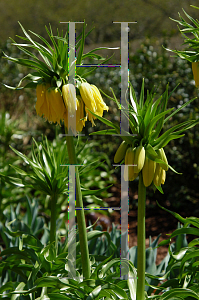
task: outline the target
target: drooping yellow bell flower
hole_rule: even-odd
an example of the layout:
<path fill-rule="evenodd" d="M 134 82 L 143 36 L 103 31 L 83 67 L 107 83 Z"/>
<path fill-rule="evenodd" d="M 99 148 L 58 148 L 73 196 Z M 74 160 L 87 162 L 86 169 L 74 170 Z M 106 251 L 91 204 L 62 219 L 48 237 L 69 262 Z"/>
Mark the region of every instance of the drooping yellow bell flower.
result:
<path fill-rule="evenodd" d="M 108 110 L 109 108 L 108 107 L 103 100 L 101 94 L 99 90 L 95 85 L 91 85 L 91 86 L 93 93 L 93 94 L 97 108 L 96 112 L 95 113 L 100 116 L 103 116 L 103 110 L 109 111 Z"/>
<path fill-rule="evenodd" d="M 89 112 L 88 109 L 90 110 L 99 116 L 103 117 L 103 111 L 106 110 L 108 111 L 108 107 L 103 100 L 101 96 L 100 92 L 96 86 L 95 85 L 91 85 L 85 82 L 81 84 L 80 89 L 80 93 L 85 104 L 85 109 L 88 116 L 89 121 L 91 121 L 93 127 L 94 124 L 95 126 L 94 120 L 98 117 L 96 117 Z"/>
<path fill-rule="evenodd" d="M 93 93 L 93 91 L 90 84 L 86 82 L 83 82 L 80 87 L 79 89 L 80 91 L 81 96 L 85 104 L 85 106 L 93 112 L 95 113 L 97 109 L 97 107 L 95 99 Z"/>
<path fill-rule="evenodd" d="M 37 84 L 36 90 L 37 100 L 35 108 L 36 108 L 37 115 L 42 116 L 43 114 L 46 120 L 49 113 L 49 106 L 46 97 L 46 91 L 50 86 L 50 84 L 46 83 L 39 83 L 41 84 Z"/>
<path fill-rule="evenodd" d="M 51 87 L 46 90 L 46 97 L 49 108 L 49 113 L 47 118 L 49 122 L 51 122 L 58 123 L 60 126 L 60 121 L 63 120 L 65 108 L 64 106 L 63 99 L 58 89 L 58 88 Z"/>

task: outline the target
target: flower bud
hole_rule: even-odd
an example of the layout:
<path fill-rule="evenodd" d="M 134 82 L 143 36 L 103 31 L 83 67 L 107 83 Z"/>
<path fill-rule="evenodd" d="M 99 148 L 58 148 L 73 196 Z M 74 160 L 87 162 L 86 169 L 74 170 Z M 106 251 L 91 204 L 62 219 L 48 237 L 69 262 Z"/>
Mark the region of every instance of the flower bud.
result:
<path fill-rule="evenodd" d="M 166 155 L 163 148 L 161 148 L 157 150 L 158 157 L 164 162 L 168 165 L 168 163 Z M 168 166 L 164 165 L 166 164 L 160 163 L 160 165 L 166 172 L 168 170 Z"/>
<path fill-rule="evenodd" d="M 131 165 L 134 165 L 135 151 L 136 150 L 131 147 L 127 149 L 125 157 L 125 161 L 124 176 L 124 180 L 126 181 L 130 180 L 128 181 L 133 181 L 138 175 L 138 173 L 135 173 L 134 170 L 134 166 Z M 127 175 L 128 173 L 128 177 Z"/>
<path fill-rule="evenodd" d="M 155 172 L 156 166 L 156 162 L 153 161 L 146 156 L 145 158 L 145 162 L 142 170 L 143 180 L 144 184 L 146 187 L 150 186 L 153 180 Z"/>
<path fill-rule="evenodd" d="M 158 162 L 157 164 L 156 162 L 156 168 L 154 176 L 153 181 L 156 186 L 160 186 L 161 185 L 162 177 L 162 170 L 163 170 Z"/>
<path fill-rule="evenodd" d="M 124 140 L 120 145 L 116 152 L 114 159 L 114 163 L 119 163 L 124 158 L 128 145 Z"/>
<path fill-rule="evenodd" d="M 162 170 L 161 177 L 161 184 L 164 184 L 166 179 L 166 172 L 163 168 Z"/>
<path fill-rule="evenodd" d="M 135 151 L 135 157 L 134 162 L 135 166 L 134 167 L 134 171 L 135 173 L 139 173 L 142 169 L 144 165 L 145 159 L 145 151 L 144 147 L 140 145 L 140 146 L 137 147 Z"/>

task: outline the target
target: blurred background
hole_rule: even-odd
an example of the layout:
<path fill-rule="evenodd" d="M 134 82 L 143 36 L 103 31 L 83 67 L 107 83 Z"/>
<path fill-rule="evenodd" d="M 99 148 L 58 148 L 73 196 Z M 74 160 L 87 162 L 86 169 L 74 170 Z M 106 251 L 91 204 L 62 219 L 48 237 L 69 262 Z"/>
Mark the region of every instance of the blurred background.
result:
<path fill-rule="evenodd" d="M 87 0 L 82 1 L 80 0 L 74 1 L 70 0 L 66 1 L 58 0 L 57 1 L 51 0 L 46 1 L 42 0 L 31 0 L 27 1 L 23 0 L 15 1 L 14 0 L 6 1 L 1 0 L 0 3 L 1 18 L 0 23 L 1 27 L 0 34 L 0 41 L 5 42 L 9 36 L 13 38 L 17 34 L 21 34 L 20 28 L 17 23 L 19 21 L 23 24 L 25 28 L 37 32 L 41 35 L 45 35 L 45 25 L 51 24 L 53 28 L 57 28 L 60 21 L 85 21 L 90 26 L 94 25 L 96 29 L 89 37 L 88 43 L 99 43 L 117 41 L 120 39 L 119 25 L 113 25 L 112 21 L 138 21 L 138 25 L 131 28 L 130 39 L 142 39 L 149 35 L 152 37 L 161 37 L 172 33 L 177 35 L 177 29 L 175 24 L 169 20 L 169 17 L 174 18 L 178 17 L 178 12 L 181 12 L 183 8 L 195 18 L 198 12 L 189 6 L 198 4 L 198 0 L 170 0 L 166 1 L 150 0 L 142 0 L 138 1 L 134 0 L 112 0 L 114 1 L 107 0 L 95 1 Z"/>
<path fill-rule="evenodd" d="M 139 96 L 143 76 L 145 80 L 145 88 L 151 90 L 155 84 L 157 98 L 165 89 L 168 82 L 170 86 L 170 91 L 180 84 L 170 98 L 168 106 L 177 108 L 190 99 L 197 97 L 197 99 L 179 113 L 166 125 L 165 129 L 190 118 L 194 119 L 199 117 L 199 108 L 198 91 L 195 87 L 190 63 L 179 58 L 171 57 L 171 52 L 166 51 L 162 46 L 174 49 L 180 49 L 184 39 L 180 34 L 176 23 L 168 18 L 179 19 L 178 12 L 185 18 L 182 8 L 195 19 L 199 16 L 199 10 L 190 7 L 190 5 L 199 5 L 197 0 L 170 0 L 166 1 L 150 0 L 131 1 L 127 0 L 103 0 L 97 1 L 85 0 L 69 1 L 20 0 L 16 1 L 12 0 L 6 1 L 0 0 L 0 9 L 1 13 L 0 24 L 0 81 L 11 86 L 16 86 L 22 77 L 29 73 L 28 69 L 17 65 L 2 58 L 4 52 L 13 57 L 25 57 L 16 47 L 11 45 L 10 37 L 19 42 L 20 40 L 16 35 L 23 36 L 18 20 L 25 29 L 33 31 L 44 37 L 48 38 L 45 28 L 50 23 L 56 35 L 56 29 L 65 31 L 68 25 L 59 22 L 76 21 L 85 21 L 88 25 L 87 32 L 94 26 L 95 28 L 87 38 L 85 52 L 97 46 L 120 47 L 120 25 L 111 23 L 115 21 L 125 21 L 130 22 L 137 21 L 137 24 L 130 24 L 129 41 L 129 64 L 130 80 Z M 1 85 L 0 90 L 0 152 L 1 158 L 0 171 L 8 174 L 12 173 L 8 165 L 9 159 L 13 159 L 14 154 L 9 148 L 9 144 L 23 153 L 29 153 L 33 136 L 37 141 L 41 141 L 41 132 L 51 140 L 63 133 L 63 128 L 48 123 L 36 115 L 35 107 L 36 99 L 36 91 L 30 89 L 19 91 L 10 90 Z M 192 214 L 199 215 L 199 187 L 198 183 L 199 175 L 199 127 L 187 131 L 183 138 L 171 142 L 166 146 L 165 151 L 170 165 L 184 175 L 178 175 L 169 170 L 166 181 L 163 187 L 164 195 L 149 189 L 147 204 L 148 208 L 157 208 L 156 199 L 162 205 L 179 212 L 185 216 Z M 119 68 L 99 68 L 92 75 L 87 78 L 88 82 L 93 83 L 111 96 L 110 86 L 119 100 L 120 97 L 120 75 Z M 94 142 L 92 151 L 106 153 L 107 164 L 112 164 L 114 155 L 121 141 L 119 137 L 100 137 L 95 135 L 88 138 Z M 120 183 L 120 169 L 112 170 L 111 176 L 114 176 L 115 184 L 115 189 L 111 189 L 103 198 L 109 198 L 109 204 L 118 206 Z M 116 122 L 120 120 L 117 108 L 113 101 L 104 97 L 105 102 L 109 105 L 110 110 L 104 114 L 109 119 Z M 138 181 L 130 182 L 130 210 L 136 209 L 137 201 L 137 191 Z M 0 196 L 3 203 L 8 203 L 14 199 L 11 188 L 9 195 L 7 187 L 1 182 Z M 87 135 L 91 132 L 107 128 L 97 120 L 94 129 L 88 123 L 83 133 Z M 120 50 L 114 50 L 115 54 L 111 62 L 120 64 Z M 82 24 L 76 24 L 77 34 L 81 32 Z M 104 175 L 104 180 L 109 181 L 110 172 L 106 171 L 107 176 Z M 103 51 L 104 56 L 110 55 L 114 52 Z M 5 202 L 6 196 L 9 201 Z M 88 155 L 92 155 L 91 151 Z"/>

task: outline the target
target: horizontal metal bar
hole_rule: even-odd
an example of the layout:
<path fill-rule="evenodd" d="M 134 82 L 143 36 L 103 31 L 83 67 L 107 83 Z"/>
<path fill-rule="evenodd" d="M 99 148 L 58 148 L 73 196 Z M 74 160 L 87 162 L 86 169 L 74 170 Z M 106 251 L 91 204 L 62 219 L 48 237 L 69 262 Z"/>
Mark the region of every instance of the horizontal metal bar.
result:
<path fill-rule="evenodd" d="M 121 208 L 119 207 L 110 207 L 106 208 L 108 207 L 104 208 L 99 207 L 101 208 L 90 208 L 82 207 L 84 208 L 78 207 L 76 207 L 75 210 L 110 210 L 108 209 L 117 210 L 121 210 Z"/>
<path fill-rule="evenodd" d="M 93 64 L 85 65 L 87 64 L 81 65 L 76 64 L 76 67 L 121 67 L 121 65 L 108 65 L 110 64 L 106 65 L 101 65 Z"/>
<path fill-rule="evenodd" d="M 66 22 L 68 21 L 64 22 L 60 21 L 60 23 L 84 23 L 84 21 L 74 22 L 69 22 L 71 21 Z"/>

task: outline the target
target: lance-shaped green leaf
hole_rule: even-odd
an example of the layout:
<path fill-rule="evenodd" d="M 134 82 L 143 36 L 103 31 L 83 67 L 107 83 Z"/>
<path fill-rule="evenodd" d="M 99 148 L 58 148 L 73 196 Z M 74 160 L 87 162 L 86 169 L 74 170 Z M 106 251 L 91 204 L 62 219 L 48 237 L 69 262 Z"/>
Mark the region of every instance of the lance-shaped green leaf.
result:
<path fill-rule="evenodd" d="M 167 85 L 166 90 L 163 94 L 162 97 L 160 105 L 156 108 L 154 106 L 155 114 L 157 115 L 165 110 L 167 106 L 168 100 L 177 87 L 178 85 L 173 89 L 169 95 L 168 96 L 168 91 L 169 85 Z M 155 128 L 155 129 L 151 135 L 149 139 L 149 141 L 150 143 L 157 139 L 162 129 L 164 122 L 165 116 L 163 116 L 158 122 Z"/>
<path fill-rule="evenodd" d="M 140 97 L 139 104 L 140 110 L 143 111 L 144 101 L 144 77 L 143 79 L 141 89 Z"/>
<path fill-rule="evenodd" d="M 135 113 L 136 113 L 140 112 L 140 108 L 138 103 L 135 91 L 131 83 L 129 81 L 130 85 L 130 99 L 132 107 Z"/>
<path fill-rule="evenodd" d="M 101 121 L 108 126 L 112 127 L 113 128 L 114 128 L 119 134 L 120 130 L 119 126 L 112 123 L 111 121 L 99 116 L 90 110 L 89 109 L 87 110 Z"/>
<path fill-rule="evenodd" d="M 104 130 L 99 131 L 89 134 L 91 135 L 95 135 L 93 134 L 98 135 L 114 135 L 118 134 L 117 130 L 115 129 L 106 129 Z"/>
<path fill-rule="evenodd" d="M 50 55 L 49 57 L 51 56 L 53 52 L 53 48 L 51 46 L 48 42 L 48 41 L 38 34 L 30 30 L 31 33 L 43 41 L 44 44 L 46 44 L 47 48 L 44 46 L 40 44 L 39 44 L 41 48 L 42 49 L 44 50 L 45 49 L 48 53 Z M 37 44 L 36 41 L 35 43 Z"/>
<path fill-rule="evenodd" d="M 197 20 L 195 20 L 187 13 L 186 12 L 184 9 L 182 9 L 185 14 L 188 18 L 188 20 L 189 18 L 191 22 L 194 23 L 194 24 L 199 30 L 199 24 Z"/>
<path fill-rule="evenodd" d="M 190 253 L 187 252 L 181 262 L 180 270 L 180 274 L 182 274 L 185 266 L 185 263 L 190 260 L 192 260 L 192 263 L 190 264 L 193 264 L 196 258 L 196 261 L 199 257 L 199 250 L 195 249 Z"/>
<path fill-rule="evenodd" d="M 167 49 L 165 50 L 171 51 L 177 54 L 178 56 L 191 62 L 194 62 L 199 61 L 198 51 L 199 43 L 198 37 L 199 25 L 198 20 L 195 20 L 183 10 L 183 11 L 188 19 L 191 21 L 193 25 L 190 24 L 186 21 L 182 17 L 179 12 L 179 14 L 180 20 L 170 19 L 178 23 L 179 25 L 184 27 L 183 29 L 179 29 L 185 39 L 183 44 L 188 45 L 188 49 L 183 50 L 179 51 L 180 50 L 173 50 Z M 183 32 L 192 33 L 194 37 L 195 38 L 190 39 L 190 34 L 189 37 L 184 34 Z M 193 51 L 188 51 L 191 49 Z"/>
<path fill-rule="evenodd" d="M 153 148 L 149 143 L 146 148 L 146 154 L 148 154 L 154 157 L 157 157 L 157 154 Z"/>
<path fill-rule="evenodd" d="M 9 56 L 4 53 L 5 57 L 3 57 L 9 60 L 18 64 L 26 66 L 32 68 L 30 69 L 39 70 L 48 75 L 54 75 L 54 73 L 46 67 L 45 63 L 41 62 L 42 61 L 38 62 L 31 60 L 27 59 L 13 58 Z"/>
<path fill-rule="evenodd" d="M 196 121 L 188 120 L 190 121 L 186 121 L 182 123 L 176 125 L 172 127 L 165 132 L 156 140 L 152 143 L 153 147 L 157 146 L 160 143 L 168 137 L 173 132 L 177 129 L 181 128 L 181 130 L 176 131 L 175 134 L 179 134 L 188 129 L 194 126 L 199 122 L 197 119 Z M 160 149 L 156 147 L 156 149 L 154 150 Z M 160 148 L 162 148 L 161 146 Z"/>
<path fill-rule="evenodd" d="M 99 116 L 91 111 L 87 108 L 89 112 L 95 116 L 101 121 L 105 124 L 115 129 L 118 135 L 119 134 L 120 134 L 122 135 L 124 131 L 125 130 L 121 130 L 121 134 L 120 132 L 120 130 L 119 126 L 114 124 L 110 121 L 104 118 Z M 127 135 L 125 131 L 123 138 L 126 142 L 130 144 L 132 142 L 133 138 L 129 133 Z M 90 134 L 94 134 L 96 133 L 92 133 Z"/>
<path fill-rule="evenodd" d="M 23 170 L 20 168 L 19 168 L 16 166 L 9 164 L 17 173 L 23 176 L 27 176 L 29 174 Z"/>
<path fill-rule="evenodd" d="M 161 113 L 153 118 L 146 128 L 144 132 L 144 136 L 149 137 L 153 128 L 158 121 L 164 116 L 170 112 L 170 111 L 174 109 L 172 108 L 170 109 L 169 109 Z"/>
<path fill-rule="evenodd" d="M 113 186 L 111 185 L 110 185 L 106 187 L 101 189 L 96 190 L 92 190 L 88 189 L 89 190 L 83 189 L 82 190 L 82 194 L 83 196 L 92 195 L 98 195 L 102 193 L 104 191 L 105 191 L 111 187 Z"/>
<path fill-rule="evenodd" d="M 183 123 L 189 123 L 185 125 L 179 124 L 175 126 L 182 127 L 184 127 L 180 130 L 175 132 L 176 133 L 171 134 L 173 128 L 165 132 L 165 136 L 164 134 L 158 139 L 153 143 L 152 144 L 155 150 L 165 147 L 172 139 L 176 139 L 184 136 L 184 133 L 183 135 L 179 135 L 179 133 L 181 133 L 188 129 L 189 129 L 193 127 L 198 123 L 199 123 L 199 120 L 195 120 L 197 121 L 187 121 Z"/>
<path fill-rule="evenodd" d="M 177 109 L 167 117 L 164 121 L 165 124 L 171 117 L 172 117 L 182 109 L 195 100 L 197 99 L 195 98 L 194 98 L 190 100 L 185 103 Z"/>
<path fill-rule="evenodd" d="M 28 44 L 19 44 L 12 40 L 13 41 L 12 45 L 16 46 L 23 52 L 27 55 L 40 62 L 40 60 L 30 51 L 29 51 L 23 47 L 29 47 L 39 51 L 39 52 L 43 59 L 46 65 L 53 71 L 52 66 L 52 54 L 50 54 L 48 53 L 48 49 L 45 47 L 44 46 L 42 50 L 42 45 L 38 44 L 40 43 L 35 43 L 39 45 L 40 45 L 40 50 L 36 47 L 32 45 Z"/>
<path fill-rule="evenodd" d="M 144 122 L 146 128 L 150 122 L 155 116 L 157 107 L 159 103 L 162 98 L 162 96 L 153 103 L 153 99 L 152 96 L 148 96 L 148 99 L 150 99 L 150 101 L 148 105 L 147 106 L 146 112 L 144 118 Z"/>
<path fill-rule="evenodd" d="M 169 134 L 169 135 L 160 141 L 157 145 L 153 146 L 155 150 L 157 150 L 161 148 L 164 148 L 171 140 L 180 138 L 184 136 L 184 134 L 180 135 L 174 134 Z"/>
<path fill-rule="evenodd" d="M 105 64 L 114 56 L 114 54 L 108 58 L 103 60 L 99 63 L 98 64 L 98 65 L 90 70 L 91 71 L 84 72 L 85 69 L 87 69 L 87 67 L 78 67 L 76 68 L 78 75 L 79 75 L 83 78 L 87 77 L 87 76 L 97 69 L 100 65 Z"/>
<path fill-rule="evenodd" d="M 133 128 L 132 132 L 133 130 L 133 132 L 137 132 L 137 130 L 139 123 L 137 115 L 135 112 L 131 111 L 131 109 L 129 109 L 129 124 L 131 121 Z"/>
<path fill-rule="evenodd" d="M 196 292 L 192 291 L 191 289 L 179 288 L 174 288 L 169 291 L 167 291 L 161 296 L 160 300 L 179 299 L 188 299 L 189 297 L 193 299 L 199 299 L 199 297 Z"/>
<path fill-rule="evenodd" d="M 89 163 L 88 163 L 84 166 L 79 167 L 79 173 L 81 177 L 82 175 L 88 173 L 97 168 L 105 161 L 101 162 L 101 160 L 99 163 L 99 160 L 94 160 L 96 161 L 93 161 Z M 93 167 L 90 166 L 94 165 L 93 166 Z"/>
<path fill-rule="evenodd" d="M 140 117 L 138 121 L 137 113 L 133 110 L 131 106 L 129 104 L 129 109 L 127 110 L 124 106 L 120 104 L 115 95 L 112 89 L 111 88 L 114 98 L 112 98 L 108 96 L 108 98 L 112 99 L 117 105 L 118 107 L 124 115 L 125 115 L 129 122 L 129 125 L 131 129 L 133 134 L 137 134 L 138 132 L 138 128 Z M 129 103 L 126 100 L 127 104 Z"/>
<path fill-rule="evenodd" d="M 5 175 L 2 173 L 0 173 L 0 177 L 6 182 L 12 184 L 13 184 L 20 187 L 24 187 L 24 185 L 21 179 L 19 178 L 9 176 Z"/>

